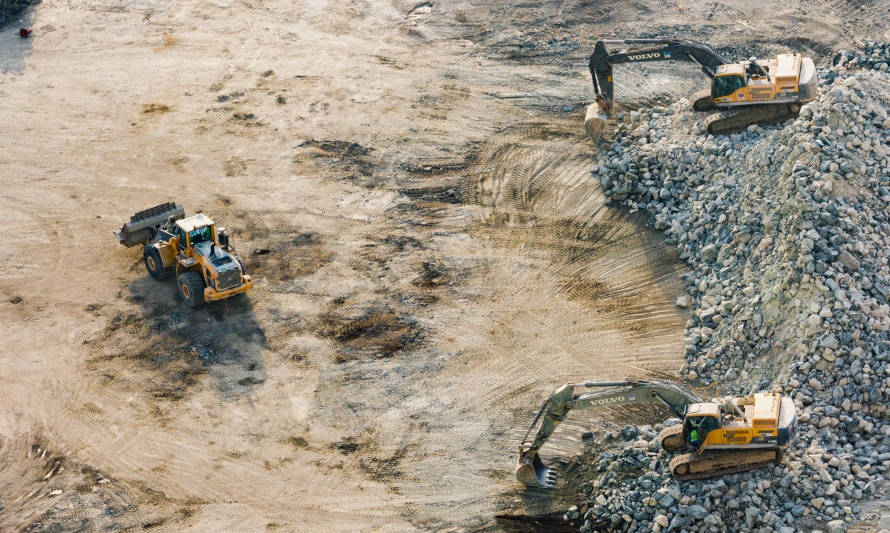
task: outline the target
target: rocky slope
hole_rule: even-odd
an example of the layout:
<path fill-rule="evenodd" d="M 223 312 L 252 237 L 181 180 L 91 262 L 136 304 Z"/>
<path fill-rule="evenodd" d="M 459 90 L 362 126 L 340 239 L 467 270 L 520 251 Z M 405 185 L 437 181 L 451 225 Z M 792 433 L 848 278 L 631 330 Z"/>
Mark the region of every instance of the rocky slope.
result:
<path fill-rule="evenodd" d="M 632 113 L 617 129 L 616 141 L 602 152 L 594 173 L 614 204 L 651 214 L 655 228 L 663 231 L 691 267 L 686 279 L 688 295 L 677 302 L 692 309 L 686 329 L 686 379 L 698 387 L 717 382 L 723 395 L 775 389 L 793 397 L 800 413 L 799 435 L 782 463 L 770 469 L 679 485 L 666 470 L 668 457 L 657 449 L 654 428 L 628 428 L 623 434 L 627 447 L 587 460 L 589 482 L 583 486 L 590 500 L 566 513 L 585 531 L 795 531 L 818 527 L 841 532 L 851 521 L 864 518 L 863 502 L 886 497 L 890 447 L 890 271 L 890 122 L 887 111 L 890 100 L 890 44 L 869 42 L 836 55 L 832 66 L 820 70 L 820 97 L 805 106 L 797 120 L 765 128 L 753 126 L 744 133 L 718 137 L 704 135 L 699 114 L 688 111 L 688 101 Z"/>

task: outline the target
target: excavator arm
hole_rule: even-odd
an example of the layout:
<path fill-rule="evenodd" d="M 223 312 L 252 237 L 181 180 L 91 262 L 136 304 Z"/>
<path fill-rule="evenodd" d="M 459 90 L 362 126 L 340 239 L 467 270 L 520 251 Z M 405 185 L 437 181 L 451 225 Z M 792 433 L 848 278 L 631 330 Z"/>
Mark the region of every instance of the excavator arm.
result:
<path fill-rule="evenodd" d="M 701 43 L 651 39 L 633 39 L 629 40 L 610 40 L 598 41 L 590 58 L 589 67 L 598 101 L 602 99 L 606 112 L 612 114 L 614 102 L 614 88 L 612 78 L 612 65 L 624 63 L 656 61 L 691 61 L 699 65 L 708 78 L 713 78 L 717 67 L 731 62 L 706 45 Z M 610 52 L 606 45 L 658 45 L 648 49 L 630 50 L 623 50 L 616 52 Z"/>
<path fill-rule="evenodd" d="M 654 402 L 663 404 L 676 416 L 683 418 L 688 405 L 702 402 L 701 398 L 677 385 L 669 382 L 658 380 L 644 381 L 629 380 L 606 382 L 590 382 L 579 384 L 567 384 L 556 390 L 543 404 L 531 424 L 519 448 L 519 458 L 516 473 L 518 479 L 529 487 L 551 488 L 556 484 L 556 470 L 546 467 L 537 453 L 560 423 L 571 410 Z M 528 436 L 540 420 L 540 425 L 533 441 L 528 446 Z M 592 392 L 575 393 L 575 387 L 598 389 Z"/>
<path fill-rule="evenodd" d="M 708 78 L 713 78 L 717 67 L 730 62 L 707 45 L 701 43 L 653 39 L 624 39 L 622 40 L 602 40 L 597 42 L 590 58 L 589 66 L 597 102 L 588 107 L 585 125 L 589 135 L 595 141 L 600 137 L 607 121 L 613 112 L 614 102 L 614 87 L 612 77 L 612 66 L 616 64 L 655 61 L 691 61 L 699 65 Z M 632 49 L 625 49 L 615 52 L 610 51 L 607 47 L 614 45 L 629 45 Z M 642 45 L 651 47 L 633 49 Z"/>

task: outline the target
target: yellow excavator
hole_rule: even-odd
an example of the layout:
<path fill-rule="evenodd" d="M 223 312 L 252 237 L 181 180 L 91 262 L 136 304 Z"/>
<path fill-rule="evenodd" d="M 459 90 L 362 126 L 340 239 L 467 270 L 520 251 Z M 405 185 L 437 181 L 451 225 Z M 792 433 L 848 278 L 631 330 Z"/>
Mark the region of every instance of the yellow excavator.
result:
<path fill-rule="evenodd" d="M 616 64 L 658 61 L 690 61 L 696 63 L 712 81 L 710 89 L 692 94 L 691 105 L 695 111 L 719 111 L 708 116 L 703 123 L 708 133 L 718 135 L 740 131 L 753 124 L 763 125 L 781 121 L 797 116 L 803 104 L 815 98 L 817 79 L 813 59 L 796 54 L 780 54 L 774 59 L 731 62 L 706 44 L 673 40 L 647 39 L 598 40 L 590 57 L 589 67 L 597 101 L 588 107 L 585 119 L 585 129 L 594 142 L 599 140 L 614 109 L 614 87 L 612 77 L 612 66 Z M 617 45 L 630 47 L 613 52 L 607 47 Z"/>
<path fill-rule="evenodd" d="M 574 409 L 609 408 L 632 404 L 655 403 L 662 404 L 675 416 L 682 419 L 683 423 L 662 429 L 657 438 L 663 450 L 670 452 L 688 452 L 673 457 L 669 464 L 672 475 L 679 480 L 699 479 L 756 469 L 781 461 L 783 451 L 795 438 L 797 423 L 796 409 L 792 399 L 775 393 L 762 392 L 746 397 L 727 397 L 706 401 L 678 384 L 660 380 L 627 380 L 563 385 L 542 404 L 520 445 L 516 476 L 526 486 L 540 488 L 554 488 L 557 476 L 555 469 L 547 467 L 539 456 L 539 451 L 568 413 Z M 540 420 L 540 426 L 533 441 L 529 444 L 528 437 Z M 574 393 L 580 387 L 596 390 L 590 392 Z"/>

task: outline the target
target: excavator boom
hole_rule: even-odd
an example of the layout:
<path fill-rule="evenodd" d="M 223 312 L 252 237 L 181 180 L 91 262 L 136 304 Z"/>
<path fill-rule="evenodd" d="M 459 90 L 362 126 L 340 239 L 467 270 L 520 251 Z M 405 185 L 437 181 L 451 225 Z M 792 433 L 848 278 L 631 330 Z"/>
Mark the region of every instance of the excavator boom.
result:
<path fill-rule="evenodd" d="M 626 63 L 656 61 L 692 61 L 701 67 L 703 73 L 712 79 L 718 67 L 731 62 L 703 43 L 650 39 L 626 39 L 624 40 L 606 40 L 598 41 L 590 58 L 589 68 L 598 100 L 602 98 L 606 112 L 611 115 L 614 104 L 614 87 L 612 79 L 612 65 Z M 606 47 L 610 45 L 652 45 L 650 48 L 612 52 Z"/>
<path fill-rule="evenodd" d="M 544 464 L 538 455 L 539 450 L 552 434 L 558 425 L 571 410 L 645 403 L 661 403 L 675 415 L 682 418 L 688 405 L 702 402 L 701 398 L 676 384 L 659 380 L 642 381 L 626 380 L 627 381 L 593 382 L 563 385 L 544 402 L 531 424 L 519 448 L 519 458 L 516 473 L 518 479 L 529 487 L 552 488 L 556 480 L 556 472 Z M 540 420 L 540 426 L 533 441 L 528 447 L 528 436 Z M 581 387 L 598 390 L 591 392 L 575 393 L 575 389 Z"/>
<path fill-rule="evenodd" d="M 717 67 L 730 62 L 706 44 L 673 40 L 645 39 L 623 39 L 621 40 L 602 40 L 597 42 L 590 57 L 589 67 L 596 96 L 596 103 L 589 106 L 585 119 L 585 128 L 590 138 L 595 142 L 600 138 L 613 111 L 614 103 L 614 86 L 612 76 L 612 66 L 616 64 L 655 61 L 691 61 L 699 65 L 704 73 L 710 78 L 714 77 Z M 624 45 L 632 47 L 615 52 L 610 51 L 608 46 Z M 649 48 L 634 48 L 643 45 Z"/>

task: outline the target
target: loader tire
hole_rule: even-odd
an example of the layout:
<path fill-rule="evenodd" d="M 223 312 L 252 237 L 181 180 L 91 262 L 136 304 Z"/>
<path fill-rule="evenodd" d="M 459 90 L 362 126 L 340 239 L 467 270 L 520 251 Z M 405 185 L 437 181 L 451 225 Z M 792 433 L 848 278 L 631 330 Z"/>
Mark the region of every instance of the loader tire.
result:
<path fill-rule="evenodd" d="M 199 307 L 205 303 L 204 296 L 204 289 L 205 287 L 203 278 L 200 273 L 193 271 L 187 271 L 178 276 L 178 288 L 181 299 L 190 307 Z"/>
<path fill-rule="evenodd" d="M 157 280 L 164 280 L 169 278 L 173 273 L 173 267 L 164 268 L 162 259 L 157 248 L 153 247 L 146 247 L 144 251 L 144 261 L 147 271 L 151 277 Z"/>

